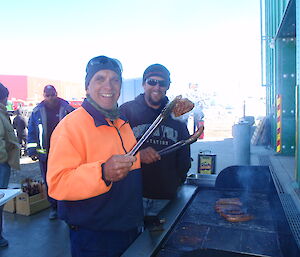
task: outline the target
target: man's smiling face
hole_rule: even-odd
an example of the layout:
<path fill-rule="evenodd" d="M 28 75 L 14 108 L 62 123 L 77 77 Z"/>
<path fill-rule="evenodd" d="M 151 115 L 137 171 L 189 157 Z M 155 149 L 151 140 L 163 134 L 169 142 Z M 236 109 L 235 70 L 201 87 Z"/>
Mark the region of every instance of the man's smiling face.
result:
<path fill-rule="evenodd" d="M 163 78 L 159 76 L 152 76 L 148 78 L 147 78 L 145 82 L 143 84 L 145 96 L 145 100 L 147 104 L 151 107 L 155 109 L 158 109 L 160 106 L 163 99 L 166 95 L 166 91 L 169 89 L 169 85 L 167 86 L 160 86 L 159 83 L 156 83 L 156 85 L 151 85 L 147 82 L 150 81 L 163 81 L 165 85 L 165 82 Z"/>
<path fill-rule="evenodd" d="M 98 105 L 104 109 L 109 110 L 113 109 L 117 102 L 120 95 L 121 81 L 120 76 L 119 78 L 118 74 L 111 70 L 101 70 L 94 74 L 94 75 L 90 81 L 88 87 L 86 91 L 90 96 Z"/>

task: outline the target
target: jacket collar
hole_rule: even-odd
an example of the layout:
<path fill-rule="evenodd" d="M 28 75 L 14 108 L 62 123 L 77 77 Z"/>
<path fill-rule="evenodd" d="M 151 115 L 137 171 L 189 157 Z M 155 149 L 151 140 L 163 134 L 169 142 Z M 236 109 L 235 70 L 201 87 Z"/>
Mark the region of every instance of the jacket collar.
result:
<path fill-rule="evenodd" d="M 102 125 L 105 125 L 110 126 L 109 124 L 106 120 L 104 115 L 99 111 L 94 108 L 87 100 L 88 99 L 84 99 L 84 100 L 81 106 L 91 115 L 94 120 L 95 126 L 98 127 Z M 123 120 L 125 122 L 127 122 L 127 119 L 122 115 L 121 114 L 119 118 Z"/>

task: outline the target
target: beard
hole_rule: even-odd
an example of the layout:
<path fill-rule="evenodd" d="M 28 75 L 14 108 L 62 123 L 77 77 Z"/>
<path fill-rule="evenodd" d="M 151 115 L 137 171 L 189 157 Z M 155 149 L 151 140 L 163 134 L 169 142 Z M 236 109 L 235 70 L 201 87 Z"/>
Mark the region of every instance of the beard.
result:
<path fill-rule="evenodd" d="M 161 105 L 162 101 L 162 99 L 158 101 L 153 100 L 152 98 L 149 98 L 149 102 L 151 105 L 159 107 Z"/>
<path fill-rule="evenodd" d="M 48 108 L 52 109 L 56 108 L 59 104 L 59 103 L 58 99 L 54 99 L 50 101 L 46 101 L 45 103 Z"/>
<path fill-rule="evenodd" d="M 152 97 L 151 98 L 151 94 L 149 95 L 145 95 L 145 98 L 148 103 L 149 104 L 154 107 L 155 107 L 159 108 L 161 105 L 163 101 L 164 97 L 160 97 L 157 99 L 156 99 Z"/>

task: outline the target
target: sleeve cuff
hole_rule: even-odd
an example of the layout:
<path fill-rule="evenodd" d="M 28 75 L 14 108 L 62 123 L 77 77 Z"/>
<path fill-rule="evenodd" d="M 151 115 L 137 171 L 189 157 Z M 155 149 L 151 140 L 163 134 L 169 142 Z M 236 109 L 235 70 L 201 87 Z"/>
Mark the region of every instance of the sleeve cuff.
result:
<path fill-rule="evenodd" d="M 102 172 L 102 178 L 106 185 L 107 186 L 109 186 L 112 182 L 107 180 L 105 177 L 104 168 L 105 163 L 103 163 L 101 164 Z"/>

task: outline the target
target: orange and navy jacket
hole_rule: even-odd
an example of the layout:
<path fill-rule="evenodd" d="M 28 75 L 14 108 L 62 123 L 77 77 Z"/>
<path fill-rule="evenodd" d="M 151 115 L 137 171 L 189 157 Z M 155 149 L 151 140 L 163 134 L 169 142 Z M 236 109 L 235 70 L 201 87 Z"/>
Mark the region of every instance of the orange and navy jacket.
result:
<path fill-rule="evenodd" d="M 100 231 L 110 230 L 115 231 L 124 231 L 135 228 L 141 225 L 143 220 L 142 199 L 142 189 L 140 165 L 140 158 L 137 154 L 137 160 L 133 165 L 131 170 L 125 178 L 108 186 L 102 178 L 102 165 L 113 155 L 120 155 L 125 154 L 130 151 L 136 142 L 134 135 L 128 123 L 123 116 L 113 122 L 108 120 L 85 99 L 81 107 L 71 113 L 62 120 L 55 129 L 51 137 L 51 144 L 48 162 L 47 180 L 48 184 L 49 195 L 55 199 L 59 200 L 58 205 L 58 216 L 69 224 L 93 230 Z"/>

